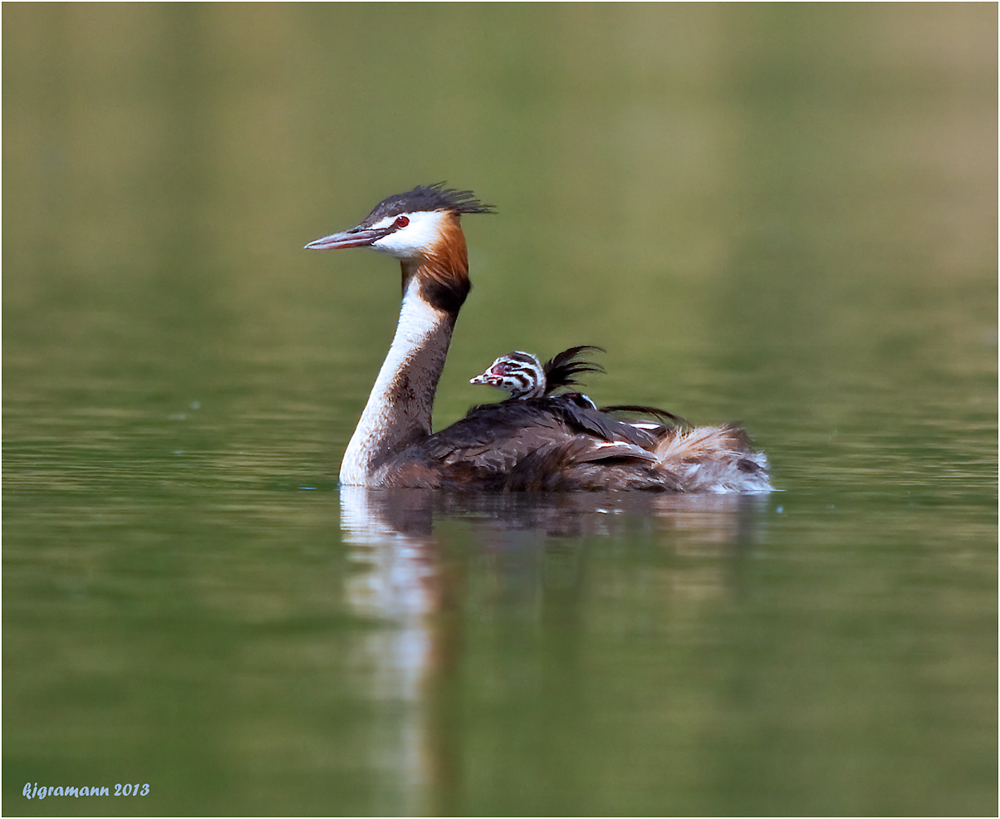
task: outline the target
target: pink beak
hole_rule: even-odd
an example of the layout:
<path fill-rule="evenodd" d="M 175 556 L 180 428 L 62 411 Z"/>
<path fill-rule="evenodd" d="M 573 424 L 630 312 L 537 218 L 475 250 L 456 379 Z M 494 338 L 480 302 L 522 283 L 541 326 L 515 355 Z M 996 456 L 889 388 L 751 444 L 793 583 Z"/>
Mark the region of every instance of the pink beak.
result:
<path fill-rule="evenodd" d="M 469 380 L 471 384 L 486 384 L 495 386 L 502 381 L 503 376 L 503 372 L 497 372 L 500 368 L 497 366 L 493 366 L 483 373 Z"/>

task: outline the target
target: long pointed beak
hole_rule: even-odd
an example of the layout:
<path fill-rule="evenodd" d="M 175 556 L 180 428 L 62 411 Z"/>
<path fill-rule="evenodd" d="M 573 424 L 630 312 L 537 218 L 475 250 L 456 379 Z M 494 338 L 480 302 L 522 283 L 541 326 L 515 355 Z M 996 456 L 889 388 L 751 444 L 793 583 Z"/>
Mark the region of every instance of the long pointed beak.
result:
<path fill-rule="evenodd" d="M 304 249 L 324 250 L 349 248 L 370 246 L 375 242 L 387 235 L 390 231 L 383 229 L 372 229 L 354 228 L 347 231 L 333 234 L 313 241 L 304 246 Z"/>

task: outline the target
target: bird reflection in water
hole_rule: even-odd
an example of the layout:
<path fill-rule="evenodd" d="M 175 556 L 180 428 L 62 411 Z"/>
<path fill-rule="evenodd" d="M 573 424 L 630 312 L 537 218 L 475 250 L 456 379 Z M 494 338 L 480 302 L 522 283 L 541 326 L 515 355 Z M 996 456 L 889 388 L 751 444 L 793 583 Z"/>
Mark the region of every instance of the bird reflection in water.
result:
<path fill-rule="evenodd" d="M 605 548 L 668 551 L 673 560 L 656 559 L 652 572 L 642 571 L 644 593 L 692 599 L 741 591 L 740 569 L 753 541 L 767 497 L 742 495 L 684 496 L 644 493 L 474 493 L 454 494 L 422 489 L 370 489 L 358 486 L 340 487 L 342 538 L 357 569 L 347 580 L 347 602 L 356 616 L 382 624 L 359 637 L 351 658 L 364 680 L 367 694 L 386 707 L 386 730 L 379 733 L 374 764 L 393 771 L 405 813 L 449 814 L 461 809 L 456 800 L 461 792 L 461 672 L 471 630 L 478 633 L 487 621 L 504 630 L 513 622 L 536 621 L 544 628 L 558 622 L 560 640 L 582 630 L 589 597 L 607 580 L 587 571 L 592 553 Z"/>

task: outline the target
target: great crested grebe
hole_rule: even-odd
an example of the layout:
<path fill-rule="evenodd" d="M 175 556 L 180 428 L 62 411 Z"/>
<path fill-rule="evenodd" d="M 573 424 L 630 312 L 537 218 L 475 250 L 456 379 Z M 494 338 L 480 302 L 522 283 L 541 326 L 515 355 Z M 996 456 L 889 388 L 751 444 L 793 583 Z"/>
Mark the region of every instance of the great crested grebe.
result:
<path fill-rule="evenodd" d="M 660 408 L 640 405 L 615 405 L 598 407 L 589 396 L 574 391 L 553 395 L 560 388 L 580 385 L 575 376 L 582 372 L 605 372 L 600 365 L 578 358 L 586 349 L 604 352 L 603 348 L 591 345 L 570 348 L 558 354 L 543 365 L 537 357 L 528 353 L 517 351 L 498 357 L 487 370 L 471 379 L 469 383 L 493 386 L 509 393 L 508 401 L 548 398 L 554 408 L 559 401 L 566 407 L 581 407 L 614 416 L 641 414 L 646 418 L 626 422 L 630 427 L 641 431 L 657 440 L 668 434 L 674 434 L 667 428 L 688 426 L 686 419 Z"/>
<path fill-rule="evenodd" d="M 508 392 L 511 400 L 522 400 L 549 396 L 559 388 L 580 385 L 575 376 L 582 372 L 605 372 L 602 366 L 579 358 L 586 350 L 605 352 L 603 348 L 592 345 L 583 345 L 570 348 L 558 354 L 543 365 L 537 357 L 528 353 L 517 351 L 498 357 L 486 371 L 470 379 L 470 383 L 489 385 Z M 571 399 L 575 403 L 608 414 L 642 414 L 656 418 L 669 425 L 687 425 L 686 420 L 661 408 L 637 405 L 619 405 L 598 407 L 590 397 L 578 392 L 567 392 L 558 397 Z M 653 428 L 660 425 L 649 421 L 632 421 L 632 426 Z"/>
<path fill-rule="evenodd" d="M 659 435 L 558 396 L 495 403 L 473 408 L 466 417 L 438 433 L 430 432 L 433 402 L 458 313 L 470 289 L 466 242 L 459 222 L 462 214 L 493 213 L 493 206 L 480 203 L 471 191 L 450 190 L 441 183 L 390 196 L 377 205 L 357 227 L 310 242 L 306 249 L 372 248 L 401 260 L 402 303 L 395 335 L 358 424 L 344 454 L 340 472 L 341 484 L 371 487 L 412 487 L 520 491 L 597 490 L 654 490 L 684 492 L 769 492 L 766 456 L 754 451 L 745 431 L 731 425 L 683 429 L 648 423 L 666 432 Z"/>

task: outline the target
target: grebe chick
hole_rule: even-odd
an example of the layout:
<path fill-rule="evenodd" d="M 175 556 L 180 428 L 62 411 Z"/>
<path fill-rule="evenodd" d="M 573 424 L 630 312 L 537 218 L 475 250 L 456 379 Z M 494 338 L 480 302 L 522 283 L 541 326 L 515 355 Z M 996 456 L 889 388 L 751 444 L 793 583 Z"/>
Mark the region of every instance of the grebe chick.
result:
<path fill-rule="evenodd" d="M 600 365 L 577 358 L 588 349 L 604 352 L 602 348 L 591 345 L 580 345 L 563 351 L 542 365 L 537 357 L 528 353 L 517 351 L 498 357 L 487 370 L 471 379 L 471 384 L 484 384 L 501 389 L 509 393 L 512 400 L 538 398 L 552 393 L 559 388 L 579 385 L 575 376 L 582 372 L 604 372 Z M 574 394 L 596 410 L 594 402 L 588 397 L 579 393 Z"/>
<path fill-rule="evenodd" d="M 584 345 L 570 348 L 558 354 L 543 365 L 537 357 L 528 353 L 517 351 L 498 357 L 487 370 L 471 379 L 469 383 L 493 386 L 508 392 L 511 400 L 527 400 L 551 396 L 558 388 L 580 385 L 575 376 L 581 372 L 605 372 L 600 365 L 577 358 L 586 350 L 605 352 L 603 348 L 591 345 Z M 599 408 L 590 397 L 578 392 L 568 392 L 554 396 L 577 405 L 611 415 L 640 414 L 648 418 L 628 422 L 633 428 L 662 434 L 664 426 L 689 426 L 685 419 L 660 408 L 640 405 L 613 405 Z"/>
<path fill-rule="evenodd" d="M 766 457 L 755 450 L 743 429 L 730 425 L 685 429 L 650 423 L 648 431 L 557 395 L 478 406 L 453 425 L 435 434 L 431 430 L 432 406 L 460 308 L 470 289 L 466 241 L 460 225 L 461 216 L 494 212 L 468 191 L 452 190 L 439 183 L 391 196 L 379 203 L 356 227 L 309 243 L 307 249 L 370 248 L 400 259 L 402 278 L 402 302 L 395 335 L 356 428 L 346 448 L 340 470 L 341 484 L 371 487 L 411 487 L 514 491 L 608 490 L 651 490 L 681 492 L 769 492 Z"/>

